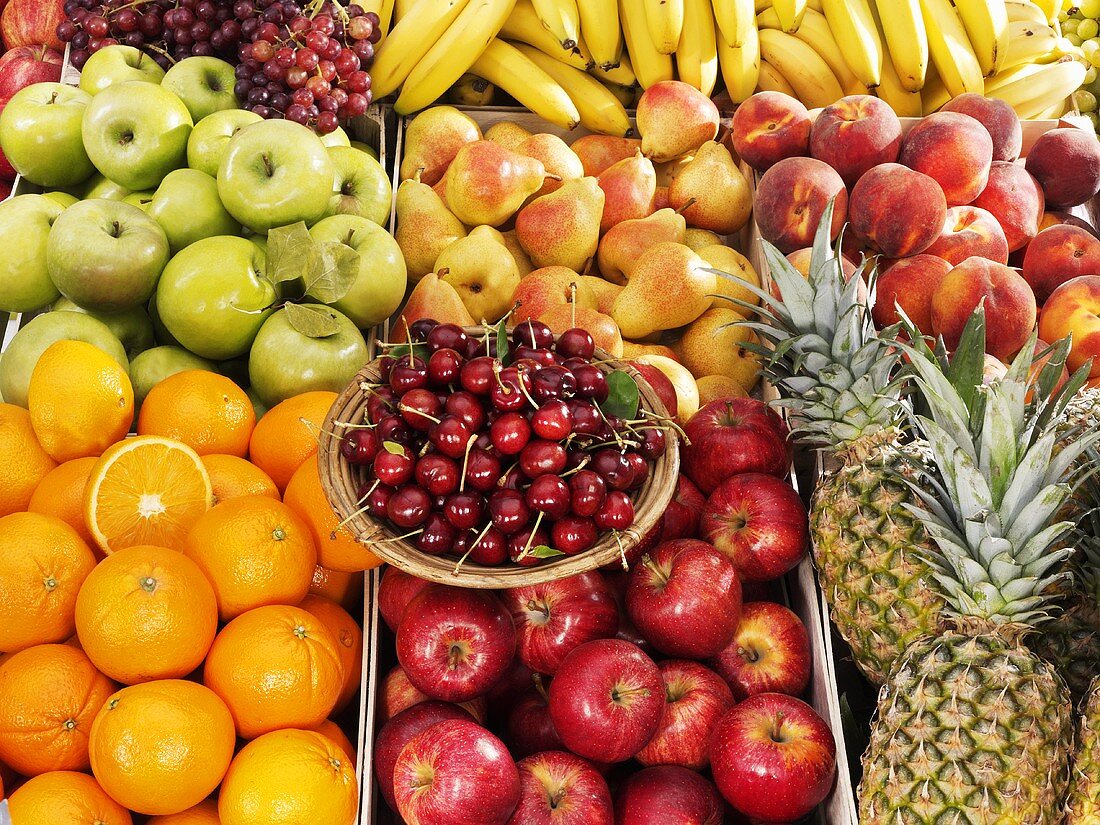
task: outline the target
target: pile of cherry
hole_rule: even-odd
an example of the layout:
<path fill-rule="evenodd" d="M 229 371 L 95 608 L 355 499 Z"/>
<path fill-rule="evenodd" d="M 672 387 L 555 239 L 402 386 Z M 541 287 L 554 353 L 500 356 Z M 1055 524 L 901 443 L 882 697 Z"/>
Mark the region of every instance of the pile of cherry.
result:
<path fill-rule="evenodd" d="M 362 385 L 368 396 L 365 424 L 349 427 L 340 447 L 347 462 L 365 467 L 365 479 L 359 491 L 360 507 L 392 528 L 393 540 L 403 539 L 430 555 L 450 555 L 482 565 L 536 565 L 548 559 L 585 552 L 609 531 L 621 542 L 619 535 L 636 521 L 631 493 L 646 484 L 653 463 L 666 449 L 670 423 L 639 409 L 637 384 L 625 371 L 606 372 L 594 363 L 595 347 L 592 335 L 580 328 L 569 329 L 557 338 L 546 324 L 529 320 L 514 328 L 509 339 L 503 329 L 472 338 L 459 326 L 421 319 L 408 329 L 411 343 L 393 347 L 379 360 L 380 383 Z"/>

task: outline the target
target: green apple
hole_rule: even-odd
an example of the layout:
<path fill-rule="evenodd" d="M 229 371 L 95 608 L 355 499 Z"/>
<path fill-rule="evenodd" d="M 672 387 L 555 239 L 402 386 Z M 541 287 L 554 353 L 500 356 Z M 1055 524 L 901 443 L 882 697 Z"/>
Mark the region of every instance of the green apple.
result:
<path fill-rule="evenodd" d="M 153 200 L 155 193 L 154 191 L 147 190 L 139 192 L 130 192 L 122 198 L 122 202 L 135 206 L 148 213 L 149 208 Z"/>
<path fill-rule="evenodd" d="M 331 197 L 335 173 L 327 148 L 312 130 L 294 122 L 283 120 L 267 120 L 243 128 L 232 138 L 220 165 L 217 177 L 219 195 L 228 212 L 242 224 L 257 233 L 303 221 L 311 225 L 325 215 Z"/>
<path fill-rule="evenodd" d="M 62 208 L 66 208 L 78 202 L 79 199 L 70 193 L 56 190 L 52 191 L 43 192 L 43 196 L 59 204 Z"/>
<path fill-rule="evenodd" d="M 164 270 L 157 290 L 156 303 L 160 320 L 181 345 L 199 356 L 214 360 L 224 360 L 244 355 L 267 317 L 277 296 L 275 288 L 264 275 L 266 260 L 257 247 L 244 238 L 221 236 L 197 241 L 175 255 Z"/>
<path fill-rule="evenodd" d="M 219 197 L 216 179 L 203 172 L 191 169 L 180 169 L 169 173 L 162 182 L 148 208 L 148 214 L 156 220 L 166 232 L 173 253 L 201 239 L 221 235 L 235 235 L 240 233 L 241 227 L 224 208 Z"/>
<path fill-rule="evenodd" d="M 392 199 L 392 185 L 382 165 L 372 156 L 353 147 L 330 147 L 329 154 L 335 168 L 334 188 L 328 211 L 330 215 L 357 215 L 368 219 L 381 226 L 388 225 L 391 213 Z"/>
<path fill-rule="evenodd" d="M 399 307 L 408 285 L 407 269 L 402 252 L 394 238 L 385 230 L 366 218 L 349 215 L 338 215 L 323 219 L 310 229 L 311 236 L 318 242 L 334 241 L 342 243 L 356 250 L 360 257 L 359 271 L 349 291 L 333 305 L 361 328 L 374 326 L 392 315 Z"/>
<path fill-rule="evenodd" d="M 24 88 L 11 97 L 0 114 L 0 149 L 14 168 L 30 182 L 47 187 L 67 187 L 86 181 L 95 170 L 82 140 L 82 121 L 91 96 L 76 88 L 58 83 L 38 83 Z"/>
<path fill-rule="evenodd" d="M 187 143 L 193 124 L 187 108 L 179 98 L 159 85 L 138 81 L 129 81 L 112 85 L 95 96 L 88 105 L 82 124 L 83 141 L 89 156 L 96 168 L 111 180 L 133 191 L 155 188 L 170 171 L 185 165 Z"/>
<path fill-rule="evenodd" d="M 122 344 L 103 323 L 88 315 L 72 312 L 47 312 L 33 318 L 14 335 L 0 359 L 0 391 L 6 402 L 27 407 L 27 391 L 32 371 L 42 353 L 52 344 L 61 340 L 78 340 L 92 344 L 110 356 L 122 366 L 128 369 L 128 360 Z"/>
<path fill-rule="evenodd" d="M 4 250 L 4 255 L 0 257 L 0 312 L 28 312 L 44 306 L 57 298 L 59 293 L 50 278 L 46 257 L 47 243 L 52 226 L 63 210 L 58 203 L 43 195 L 29 194 L 12 197 L 0 203 L 0 249 Z"/>
<path fill-rule="evenodd" d="M 159 84 L 165 76 L 165 71 L 149 56 L 137 48 L 121 45 L 112 45 L 91 54 L 81 71 L 79 85 L 82 90 L 94 96 L 113 84 L 130 81 L 138 81 Z"/>
<path fill-rule="evenodd" d="M 97 199 L 80 202 L 63 211 L 54 223 L 47 243 L 47 262 L 51 279 L 61 294 L 86 309 L 113 312 L 131 308 L 148 300 L 170 256 L 167 236 L 159 224 L 139 208 L 123 202 Z"/>
<path fill-rule="evenodd" d="M 211 114 L 197 122 L 188 140 L 187 151 L 187 162 L 189 167 L 216 177 L 223 156 L 230 140 L 238 131 L 248 125 L 263 121 L 260 116 L 248 110 L 226 110 Z"/>
<path fill-rule="evenodd" d="M 342 127 L 337 127 L 333 132 L 320 136 L 322 143 L 329 148 L 338 146 L 350 147 L 351 143 L 350 139 Z"/>
<path fill-rule="evenodd" d="M 108 179 L 101 174 L 95 173 L 89 179 L 81 196 L 82 200 L 100 199 L 118 201 L 123 201 L 127 196 L 132 195 L 132 191 Z"/>
<path fill-rule="evenodd" d="M 338 311 L 324 305 L 308 304 L 303 308 L 325 314 L 330 319 L 336 331 L 323 337 L 309 337 L 298 330 L 289 320 L 286 308 L 280 310 L 266 320 L 256 337 L 249 356 L 249 375 L 252 387 L 263 404 L 270 407 L 294 395 L 315 390 L 342 391 L 352 380 L 358 371 L 368 361 L 368 348 L 363 336 L 352 322 Z"/>
<path fill-rule="evenodd" d="M 196 124 L 202 119 L 217 111 L 238 109 L 239 103 L 233 92 L 236 80 L 234 67 L 228 63 L 215 57 L 195 56 L 184 59 L 171 67 L 164 76 L 161 85 L 175 94 L 184 102 Z"/>
<path fill-rule="evenodd" d="M 140 353 L 154 346 L 154 330 L 150 317 L 143 306 L 137 306 L 120 312 L 112 313 L 90 311 L 83 308 L 62 296 L 52 305 L 52 310 L 85 313 L 105 324 L 112 333 L 123 345 L 128 357 L 132 359 Z"/>
<path fill-rule="evenodd" d="M 179 342 L 175 338 L 166 328 L 160 318 L 156 300 L 157 296 L 155 292 L 146 306 L 147 312 L 153 324 L 155 343 L 162 346 L 164 345 L 179 346 Z"/>
<path fill-rule="evenodd" d="M 191 370 L 214 371 L 215 365 L 211 361 L 201 358 L 178 346 L 158 346 L 146 350 L 135 357 L 130 364 L 130 378 L 133 386 L 135 399 L 135 409 L 139 407 L 154 385 L 165 379 L 180 372 Z"/>
<path fill-rule="evenodd" d="M 352 140 L 350 143 L 351 147 L 365 152 L 378 161 L 378 151 L 373 147 L 363 142 Z"/>
<path fill-rule="evenodd" d="M 247 239 L 257 247 L 263 254 L 266 258 L 268 251 L 268 241 L 266 235 L 254 234 L 247 235 Z"/>

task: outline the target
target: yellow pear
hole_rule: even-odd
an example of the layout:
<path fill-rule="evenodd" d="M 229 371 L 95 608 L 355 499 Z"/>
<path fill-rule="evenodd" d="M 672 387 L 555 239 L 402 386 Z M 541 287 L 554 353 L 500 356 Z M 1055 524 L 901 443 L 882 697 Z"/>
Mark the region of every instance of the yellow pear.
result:
<path fill-rule="evenodd" d="M 729 308 L 710 308 L 688 326 L 677 345 L 681 361 L 694 375 L 721 375 L 731 378 L 747 391 L 754 387 L 759 377 L 759 358 L 743 346 L 747 343 L 757 344 L 757 339 L 752 330 L 740 323 L 745 321 L 745 316 Z"/>
<path fill-rule="evenodd" d="M 484 136 L 486 140 L 492 141 L 512 150 L 518 150 L 519 146 L 527 139 L 532 136 L 531 132 L 513 121 L 503 120 L 489 126 L 485 131 Z"/>
<path fill-rule="evenodd" d="M 454 242 L 443 251 L 436 262 L 436 274 L 457 291 L 468 311 L 478 321 L 495 322 L 511 308 L 513 292 L 521 279 L 514 259 L 506 247 L 501 233 L 489 226 L 478 226 L 467 236 Z"/>
<path fill-rule="evenodd" d="M 422 278 L 413 289 L 394 328 L 392 339 L 400 341 L 407 340 L 407 332 L 409 325 L 418 320 L 426 318 L 434 319 L 440 323 L 452 323 L 461 326 L 471 326 L 476 322 L 465 306 L 460 296 L 451 285 L 441 280 L 432 272 Z"/>
<path fill-rule="evenodd" d="M 529 196 L 541 188 L 546 177 L 546 172 L 541 161 L 517 153 L 489 140 L 481 140 L 462 146 L 448 167 L 445 179 L 447 205 L 457 218 L 468 226 L 488 225 L 499 226 L 511 218 Z"/>
<path fill-rule="evenodd" d="M 676 392 L 677 402 L 676 417 L 682 423 L 686 423 L 698 410 L 700 405 L 698 389 L 694 377 L 687 368 L 674 359 L 661 355 L 646 353 L 633 358 L 634 361 L 652 366 L 659 370 L 668 377 Z"/>
<path fill-rule="evenodd" d="M 698 253 L 702 249 L 709 246 L 722 243 L 722 238 L 715 233 L 705 230 L 692 227 L 688 227 L 686 231 L 683 243 Z"/>
<path fill-rule="evenodd" d="M 636 155 L 617 162 L 599 175 L 599 185 L 606 197 L 606 205 L 600 225 L 600 230 L 603 234 L 622 221 L 644 218 L 654 212 L 654 202 L 657 184 L 653 163 L 639 151 Z"/>
<path fill-rule="evenodd" d="M 466 226 L 447 209 L 435 190 L 415 177 L 400 183 L 396 196 L 396 224 L 395 237 L 405 259 L 410 281 L 415 282 L 433 270 L 436 260 L 441 252 L 453 242 L 466 236 Z"/>
<path fill-rule="evenodd" d="M 669 206 L 682 212 L 691 226 L 712 231 L 721 235 L 727 235 L 738 231 L 748 222 L 752 209 L 752 197 L 748 182 L 735 164 L 729 151 L 723 145 L 709 140 L 701 146 L 691 161 L 682 169 L 669 186 Z"/>
<path fill-rule="evenodd" d="M 536 269 L 527 254 L 523 249 L 519 242 L 514 229 L 502 233 L 504 244 L 512 254 L 521 277 L 525 276 Z"/>
<path fill-rule="evenodd" d="M 420 170 L 420 180 L 429 185 L 433 185 L 441 179 L 451 161 L 460 148 L 468 143 L 481 139 L 481 131 L 476 122 L 466 114 L 451 106 L 434 106 L 414 116 L 405 128 L 400 176 L 401 180 L 413 179 Z"/>
<path fill-rule="evenodd" d="M 622 290 L 622 286 L 606 280 L 600 276 L 586 275 L 581 279 L 594 296 L 597 303 L 595 308 L 600 312 L 609 315 L 615 298 Z"/>
<path fill-rule="evenodd" d="M 704 406 L 712 401 L 749 396 L 748 392 L 735 380 L 726 376 L 719 375 L 715 376 L 704 376 L 696 379 L 700 406 Z"/>
<path fill-rule="evenodd" d="M 578 272 L 583 271 L 587 263 L 596 253 L 599 241 L 600 221 L 604 206 L 604 193 L 595 177 L 586 177 L 566 182 L 556 191 L 538 198 L 520 210 L 515 222 L 516 236 L 536 267 L 563 266 Z"/>
<path fill-rule="evenodd" d="M 598 246 L 597 263 L 601 274 L 613 283 L 626 284 L 627 274 L 640 255 L 655 244 L 663 242 L 683 243 L 685 239 L 686 223 L 682 215 L 666 207 L 644 218 L 623 221 L 613 226 L 603 237 Z"/>
<path fill-rule="evenodd" d="M 659 330 L 673 329 L 691 323 L 709 308 L 716 284 L 715 277 L 702 258 L 683 244 L 663 241 L 647 249 L 635 262 L 628 275 L 628 284 L 614 301 L 612 315 L 624 337 L 636 340 Z"/>
<path fill-rule="evenodd" d="M 732 309 L 743 314 L 747 311 L 731 299 L 736 299 L 755 305 L 761 300 L 740 281 L 744 281 L 758 288 L 762 285 L 759 275 L 748 259 L 736 250 L 722 244 L 714 244 L 696 251 L 712 268 L 733 277 L 721 274 L 717 275 L 715 296 L 712 300 L 712 306 Z"/>
<path fill-rule="evenodd" d="M 560 181 L 548 176 L 543 185 L 533 197 L 548 194 L 560 188 L 563 182 L 584 177 L 584 167 L 576 153 L 558 136 L 550 133 L 539 133 L 526 139 L 516 147 L 516 152 L 541 161 L 548 175 L 556 176 Z"/>

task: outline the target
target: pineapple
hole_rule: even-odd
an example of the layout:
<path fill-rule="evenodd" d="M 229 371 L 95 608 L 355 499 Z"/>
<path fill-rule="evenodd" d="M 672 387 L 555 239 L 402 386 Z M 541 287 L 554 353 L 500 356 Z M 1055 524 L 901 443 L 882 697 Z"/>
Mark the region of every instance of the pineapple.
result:
<path fill-rule="evenodd" d="M 1071 493 L 1076 460 L 1100 433 L 1084 435 L 1055 453 L 1056 432 L 1068 398 L 1085 380 L 1081 371 L 1060 391 L 1054 391 L 1055 371 L 1046 370 L 1038 377 L 1035 402 L 1027 402 L 1032 347 L 1025 347 L 1004 377 L 981 389 L 980 361 L 968 353 L 984 352 L 984 323 L 980 308 L 969 323 L 952 369 L 960 379 L 972 364 L 971 381 L 958 380 L 958 391 L 934 360 L 912 348 L 911 359 L 929 414 L 915 418 L 932 451 L 938 472 L 928 473 L 914 510 L 935 542 L 927 557 L 947 601 L 938 631 L 913 643 L 898 661 L 881 691 L 859 791 L 860 820 L 867 823 L 939 823 L 1053 825 L 1062 822 L 1073 730 L 1071 697 L 1056 669 L 1025 646 L 1025 637 L 1049 618 L 1050 590 L 1069 575 L 1060 569 L 1074 551 L 1061 545 L 1073 523 L 1055 520 Z M 1069 341 L 1059 343 L 1063 357 Z"/>
<path fill-rule="evenodd" d="M 1093 825 L 1100 821 L 1100 677 L 1096 677 L 1092 684 L 1086 701 L 1081 709 L 1077 750 L 1075 756 L 1068 803 L 1068 817 L 1065 825 Z"/>

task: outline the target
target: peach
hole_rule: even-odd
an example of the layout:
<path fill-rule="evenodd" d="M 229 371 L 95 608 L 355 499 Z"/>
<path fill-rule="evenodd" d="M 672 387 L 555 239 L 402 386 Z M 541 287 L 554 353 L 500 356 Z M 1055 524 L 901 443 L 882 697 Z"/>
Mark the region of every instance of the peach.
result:
<path fill-rule="evenodd" d="M 1007 102 L 994 98 L 989 98 L 977 93 L 966 93 L 949 101 L 941 107 L 940 111 L 960 113 L 974 118 L 980 122 L 990 134 L 993 144 L 993 161 L 1014 161 L 1020 156 L 1022 149 L 1022 128 L 1020 120 L 1014 109 Z"/>
<path fill-rule="evenodd" d="M 1004 361 L 1013 357 L 1026 343 L 1035 324 L 1037 311 L 1035 297 L 1028 283 L 1012 269 L 1003 264 L 975 256 L 967 259 L 948 272 L 932 295 L 931 310 L 932 333 L 942 336 L 949 351 L 957 346 L 967 320 L 979 305 L 984 304 L 986 323 L 986 352 Z"/>
<path fill-rule="evenodd" d="M 840 175 L 824 162 L 811 158 L 795 157 L 781 160 L 762 175 L 757 185 L 755 215 L 762 236 L 776 246 L 785 254 L 812 244 L 814 236 L 828 203 L 835 198 L 830 238 L 837 237 L 847 217 L 848 195 Z"/>
<path fill-rule="evenodd" d="M 905 314 L 922 333 L 930 334 L 932 330 L 931 313 L 932 296 L 952 267 L 947 261 L 933 255 L 919 254 L 896 262 L 878 275 L 875 304 L 872 309 L 872 316 L 879 329 L 889 326 L 901 320 L 895 305 L 899 305 Z"/>
<path fill-rule="evenodd" d="M 1057 341 L 1072 333 L 1072 343 L 1066 366 L 1074 372 L 1092 358 L 1089 379 L 1100 378 L 1100 275 L 1088 275 L 1072 279 L 1062 284 L 1051 293 L 1043 307 L 1039 322 L 1039 335 L 1045 341 Z"/>
<path fill-rule="evenodd" d="M 579 327 L 587 330 L 592 336 L 597 346 L 619 359 L 623 353 L 623 341 L 618 326 L 611 317 L 590 308 L 565 304 L 556 304 L 543 311 L 537 319 L 549 326 L 554 332 L 559 334 L 570 328 Z"/>
<path fill-rule="evenodd" d="M 799 100 L 780 92 L 760 92 L 750 97 L 737 108 L 732 118 L 730 140 L 738 156 L 754 169 L 763 172 L 779 161 L 789 157 L 805 156 L 809 150 L 811 123 L 806 107 Z"/>
<path fill-rule="evenodd" d="M 1078 216 L 1063 211 L 1053 210 L 1046 210 L 1039 225 L 1040 231 L 1054 225 L 1061 224 L 1066 224 L 1079 227 L 1087 231 L 1094 236 L 1100 238 L 1100 233 L 1086 220 Z"/>
<path fill-rule="evenodd" d="M 1002 228 L 1011 252 L 1024 247 L 1039 232 L 1039 224 L 1045 209 L 1045 196 L 1039 182 L 1019 164 L 1002 161 L 994 161 L 991 166 L 988 185 L 970 205 L 990 212 Z"/>
<path fill-rule="evenodd" d="M 586 135 L 573 142 L 570 147 L 580 159 L 584 170 L 584 175 L 597 177 L 616 162 L 632 157 L 640 150 L 641 144 L 640 139 L 600 135 Z"/>
<path fill-rule="evenodd" d="M 850 204 L 850 217 L 854 234 L 870 243 L 875 250 L 891 258 L 904 257 L 922 252 L 940 236 L 947 213 L 947 203 L 942 189 L 933 178 L 896 163 L 884 163 L 866 172 L 853 187 Z"/>
<path fill-rule="evenodd" d="M 1022 271 L 1023 277 L 1031 286 L 1040 303 L 1044 302 L 1059 285 L 1082 275 L 1100 275 L 1100 241 L 1088 232 L 1078 227 L 1065 224 L 1060 224 L 1041 231 L 1029 245 L 1024 257 Z"/>
<path fill-rule="evenodd" d="M 926 254 L 939 256 L 954 266 L 974 255 L 1007 265 L 1009 253 L 1008 243 L 1004 232 L 996 218 L 989 211 L 973 206 L 956 206 L 948 209 L 940 236 L 924 250 Z"/>
<path fill-rule="evenodd" d="M 796 270 L 805 277 L 808 278 L 812 255 L 812 247 L 806 247 L 795 251 L 787 255 L 787 259 Z M 841 255 L 841 265 L 846 279 L 850 279 L 854 274 L 857 267 L 846 255 Z"/>
<path fill-rule="evenodd" d="M 992 161 L 993 145 L 991 135 L 981 123 L 968 115 L 953 112 L 937 112 L 921 120 L 903 139 L 900 154 L 900 163 L 928 175 L 937 181 L 944 190 L 948 206 L 967 204 L 976 198 L 986 186 Z"/>
<path fill-rule="evenodd" d="M 1057 208 L 1071 207 L 1085 203 L 1100 192 L 1100 143 L 1091 129 L 1087 130 L 1071 127 L 1052 129 L 1042 135 L 1031 148 L 1025 160 L 1025 167 L 1039 182 L 1043 188 L 1048 203 Z"/>
<path fill-rule="evenodd" d="M 848 186 L 852 186 L 868 170 L 881 164 L 895 162 L 898 157 L 902 135 L 901 122 L 888 103 L 869 95 L 854 95 L 842 98 L 824 109 L 813 123 L 810 140 L 810 155 L 827 163 L 837 171 Z"/>

